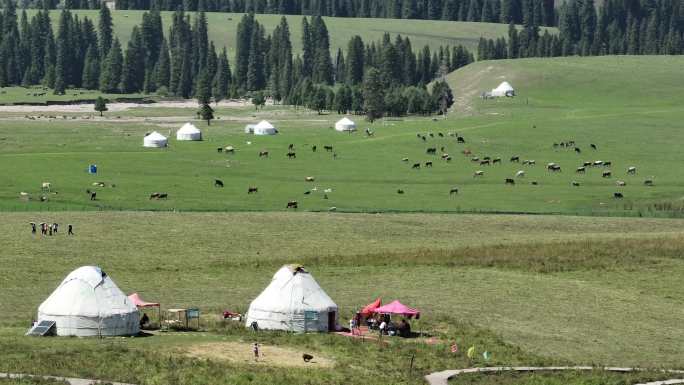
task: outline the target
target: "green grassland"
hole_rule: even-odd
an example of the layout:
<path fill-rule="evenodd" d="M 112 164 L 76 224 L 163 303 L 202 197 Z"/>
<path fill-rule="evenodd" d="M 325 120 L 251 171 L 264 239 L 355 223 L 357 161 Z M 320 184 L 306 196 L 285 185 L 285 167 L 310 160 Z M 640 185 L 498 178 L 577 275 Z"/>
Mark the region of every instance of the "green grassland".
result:
<path fill-rule="evenodd" d="M 144 96 L 141 94 L 104 94 L 98 91 L 92 90 L 68 90 L 64 95 L 55 95 L 51 89 L 45 89 L 39 86 L 32 87 L 4 87 L 0 88 L 0 104 L 33 103 L 62 102 L 70 102 L 82 100 L 94 100 L 99 96 L 113 101 L 122 98 L 133 98 L 140 99 Z"/>

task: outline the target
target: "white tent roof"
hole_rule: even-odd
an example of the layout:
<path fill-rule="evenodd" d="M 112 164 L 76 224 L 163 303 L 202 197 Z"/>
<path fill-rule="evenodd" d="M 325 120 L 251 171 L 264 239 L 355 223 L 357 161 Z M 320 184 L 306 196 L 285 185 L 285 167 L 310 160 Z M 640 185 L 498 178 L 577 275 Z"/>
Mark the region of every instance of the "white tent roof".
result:
<path fill-rule="evenodd" d="M 62 282 L 59 286 L 38 308 L 38 320 L 56 320 L 57 335 L 94 336 L 133 335 L 139 332 L 139 314 L 137 308 L 117 286 L 109 276 L 96 266 L 83 266 L 71 272 Z"/>
<path fill-rule="evenodd" d="M 177 132 L 180 133 L 185 133 L 189 134 L 196 133 L 201 133 L 201 131 L 193 124 L 188 122 L 183 125 Z"/>
<path fill-rule="evenodd" d="M 338 124 L 351 125 L 355 125 L 355 122 L 346 117 L 345 117 L 341 119 L 336 123 Z"/>
<path fill-rule="evenodd" d="M 338 131 L 352 131 L 356 129 L 356 125 L 353 121 L 346 117 L 344 117 L 335 123 L 335 129 Z"/>
<path fill-rule="evenodd" d="M 504 92 L 504 93 L 508 91 L 514 91 L 513 87 L 508 83 L 509 82 L 503 81 L 499 86 L 492 90 L 495 91 Z"/>
<path fill-rule="evenodd" d="M 277 131 L 275 127 L 269 122 L 265 120 L 260 121 L 255 127 L 254 125 L 253 133 L 256 135 L 272 135 L 277 133 Z"/>
<path fill-rule="evenodd" d="M 144 137 L 143 143 L 144 147 L 165 147 L 167 144 L 167 138 L 165 137 L 161 134 L 155 131 L 150 134 Z"/>
<path fill-rule="evenodd" d="M 246 325 L 250 326 L 255 321 L 260 329 L 266 329 L 285 330 L 301 332 L 312 331 L 326 331 L 337 325 L 338 314 L 337 313 L 338 307 L 319 285 L 313 277 L 300 266 L 292 265 L 286 265 L 276 272 L 271 282 L 266 288 L 250 305 L 247 315 Z"/>
<path fill-rule="evenodd" d="M 274 127 L 271 123 L 265 120 L 261 120 L 255 127 L 254 125 L 255 130 L 258 129 L 273 129 Z"/>

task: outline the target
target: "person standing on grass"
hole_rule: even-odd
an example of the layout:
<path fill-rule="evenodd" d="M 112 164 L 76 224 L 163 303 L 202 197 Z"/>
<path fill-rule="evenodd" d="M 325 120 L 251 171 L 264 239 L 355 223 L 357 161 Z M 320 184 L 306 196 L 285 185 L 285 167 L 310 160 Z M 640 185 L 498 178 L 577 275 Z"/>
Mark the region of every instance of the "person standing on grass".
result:
<path fill-rule="evenodd" d="M 36 224 L 32 222 L 30 222 L 31 227 L 32 229 L 31 231 L 33 235 L 35 235 L 37 230 L 36 229 Z"/>
<path fill-rule="evenodd" d="M 68 224 L 68 235 L 74 235 L 73 230 L 73 226 L 72 224 Z"/>
<path fill-rule="evenodd" d="M 55 235 L 57 234 L 58 230 L 58 223 L 53 223 L 53 231 Z"/>
<path fill-rule="evenodd" d="M 254 358 L 255 362 L 257 362 L 259 358 L 259 344 L 256 342 L 254 342 L 253 345 L 253 350 Z"/>
<path fill-rule="evenodd" d="M 379 326 L 379 333 L 381 338 L 384 333 L 385 333 L 385 329 L 387 328 L 387 324 L 384 319 L 383 319 Z"/>

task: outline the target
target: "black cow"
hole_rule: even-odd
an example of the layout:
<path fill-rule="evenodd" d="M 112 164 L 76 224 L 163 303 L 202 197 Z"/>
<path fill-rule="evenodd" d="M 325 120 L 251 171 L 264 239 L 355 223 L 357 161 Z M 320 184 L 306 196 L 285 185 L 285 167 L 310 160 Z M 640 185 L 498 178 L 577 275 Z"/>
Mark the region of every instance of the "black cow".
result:
<path fill-rule="evenodd" d="M 613 195 L 615 199 L 620 199 L 624 198 L 623 194 L 619 192 L 615 192 Z"/>
<path fill-rule="evenodd" d="M 510 158 L 510 162 L 519 162 L 519 156 L 513 156 Z"/>
<path fill-rule="evenodd" d="M 219 187 L 223 188 L 224 187 L 224 183 L 220 180 L 219 179 L 215 179 L 214 186 L 215 187 Z"/>
<path fill-rule="evenodd" d="M 426 162 L 425 163 L 425 167 L 432 167 L 433 165 L 434 164 L 430 161 Z"/>
<path fill-rule="evenodd" d="M 289 201 L 287 204 L 286 209 L 292 208 L 293 209 L 297 209 L 298 207 L 298 202 L 296 201 Z"/>
<path fill-rule="evenodd" d="M 511 184 L 509 185 L 513 185 L 515 184 L 515 180 L 511 178 L 506 178 L 505 180 L 505 184 L 507 185 Z"/>
<path fill-rule="evenodd" d="M 288 152 L 287 155 L 288 159 L 291 159 L 296 158 L 296 153 L 294 152 Z"/>
<path fill-rule="evenodd" d="M 258 188 L 256 187 L 251 186 L 249 187 L 248 188 L 248 194 L 256 193 L 258 192 Z"/>

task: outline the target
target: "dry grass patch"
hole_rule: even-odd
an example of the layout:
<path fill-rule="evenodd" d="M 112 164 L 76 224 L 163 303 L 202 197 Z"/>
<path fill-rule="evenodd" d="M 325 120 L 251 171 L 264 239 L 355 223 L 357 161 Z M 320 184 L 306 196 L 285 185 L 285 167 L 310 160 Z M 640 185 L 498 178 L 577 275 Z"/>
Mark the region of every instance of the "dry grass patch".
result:
<path fill-rule="evenodd" d="M 253 352 L 251 343 L 238 342 L 213 342 L 193 345 L 184 350 L 184 354 L 196 358 L 233 362 L 234 363 L 264 366 L 309 368 L 330 368 L 334 366 L 334 361 L 321 355 L 320 353 L 307 351 L 302 351 L 297 349 L 266 345 L 260 345 L 260 356 L 258 361 L 254 360 Z M 304 362 L 302 358 L 303 353 L 311 354 L 315 357 L 308 363 Z"/>

